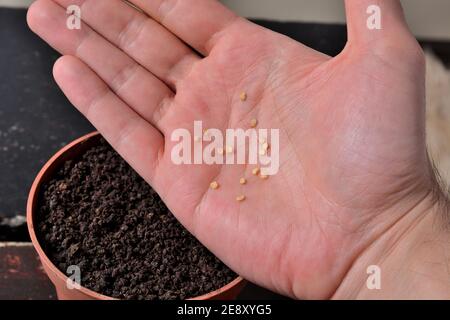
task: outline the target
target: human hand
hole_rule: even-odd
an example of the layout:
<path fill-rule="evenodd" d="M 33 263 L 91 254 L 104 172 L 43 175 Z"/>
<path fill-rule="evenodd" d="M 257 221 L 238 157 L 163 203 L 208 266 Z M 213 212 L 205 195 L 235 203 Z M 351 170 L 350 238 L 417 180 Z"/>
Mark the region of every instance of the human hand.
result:
<path fill-rule="evenodd" d="M 392 0 L 346 0 L 350 42 L 336 58 L 328 57 L 286 37 L 263 28 L 235 15 L 216 1 L 134 0 L 129 1 L 146 11 L 149 17 L 119 0 L 37 0 L 29 10 L 28 22 L 32 30 L 64 55 L 54 66 L 55 80 L 73 104 L 88 118 L 120 154 L 152 185 L 181 223 L 222 260 L 245 278 L 287 295 L 300 298 L 329 298 L 342 286 L 345 276 L 355 272 L 353 267 L 362 255 L 369 255 L 376 242 L 393 229 L 408 230 L 435 206 L 434 176 L 426 153 L 424 127 L 424 63 L 421 49 L 407 28 L 399 2 Z M 243 165 L 175 165 L 170 157 L 174 143 L 169 137 L 176 128 L 192 128 L 194 120 L 201 120 L 207 128 L 248 128 L 251 118 L 258 119 L 258 127 L 280 129 L 280 168 L 277 174 L 264 181 L 251 175 L 252 167 Z M 81 6 L 83 23 L 81 30 L 66 29 L 66 7 L 73 4 Z M 382 30 L 368 30 L 366 23 L 368 6 L 375 3 L 381 7 Z M 217 191 L 208 187 L 214 179 L 221 184 Z M 246 201 L 238 202 L 234 199 L 241 194 L 246 194 Z M 244 103 L 238 96 L 244 91 L 249 95 Z M 249 179 L 245 186 L 238 184 L 241 177 Z"/>

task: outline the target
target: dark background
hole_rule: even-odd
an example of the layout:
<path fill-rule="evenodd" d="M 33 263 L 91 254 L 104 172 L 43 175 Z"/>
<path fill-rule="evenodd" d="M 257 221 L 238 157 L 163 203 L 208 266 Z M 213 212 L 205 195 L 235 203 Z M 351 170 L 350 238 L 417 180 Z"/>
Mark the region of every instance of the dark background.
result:
<path fill-rule="evenodd" d="M 0 187 L 0 241 L 29 241 L 24 218 L 27 196 L 34 178 L 44 163 L 62 146 L 94 129 L 70 104 L 58 88 L 52 77 L 52 65 L 59 55 L 30 31 L 26 25 L 26 10 L 0 8 Z M 301 23 L 282 23 L 266 21 L 256 21 L 257 23 L 289 36 L 317 50 L 333 56 L 341 51 L 346 41 L 346 28 L 342 25 L 307 24 Z M 448 64 L 450 60 L 450 43 L 421 41 L 422 45 L 430 47 Z M 241 298 L 280 298 L 280 297 L 254 286 L 250 286 L 242 293 Z"/>

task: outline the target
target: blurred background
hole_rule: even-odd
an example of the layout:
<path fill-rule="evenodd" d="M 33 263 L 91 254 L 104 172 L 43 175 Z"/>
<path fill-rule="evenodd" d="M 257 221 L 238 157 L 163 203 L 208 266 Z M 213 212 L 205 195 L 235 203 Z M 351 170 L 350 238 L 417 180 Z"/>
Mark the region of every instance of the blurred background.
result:
<path fill-rule="evenodd" d="M 343 1 L 335 0 L 222 0 L 222 2 L 243 16 L 261 19 L 267 19 L 283 21 L 297 21 L 323 23 L 345 23 L 345 14 Z M 417 37 L 431 39 L 450 39 L 450 1 L 446 0 L 404 0 L 402 1 L 409 24 L 412 30 Z"/>
<path fill-rule="evenodd" d="M 25 223 L 25 211 L 27 195 L 34 178 L 44 163 L 61 147 L 80 136 L 95 129 L 71 106 L 57 87 L 51 75 L 52 65 L 59 55 L 33 34 L 26 25 L 26 9 L 33 0 L 0 0 L 0 201 L 0 298 L 55 298 L 46 276 L 42 276 L 34 252 L 30 246 Z M 430 152 L 446 184 L 450 186 L 450 70 L 450 0 L 403 0 L 405 12 L 411 28 L 426 52 L 427 66 L 427 132 Z M 250 18 L 257 23 L 289 36 L 331 56 L 338 54 L 346 43 L 346 32 L 343 0 L 220 0 L 241 15 Z M 277 296 L 254 287 L 243 293 L 243 298 L 273 298 Z"/>
<path fill-rule="evenodd" d="M 222 0 L 220 1 L 242 16 L 260 19 L 264 19 L 284 21 L 327 23 L 345 23 L 345 17 L 344 6 L 342 0 Z M 450 40 L 450 0 L 402 0 L 408 22 L 415 35 L 422 38 L 445 39 Z M 19 8 L 28 6 L 34 0 L 0 0 L 0 5 Z"/>

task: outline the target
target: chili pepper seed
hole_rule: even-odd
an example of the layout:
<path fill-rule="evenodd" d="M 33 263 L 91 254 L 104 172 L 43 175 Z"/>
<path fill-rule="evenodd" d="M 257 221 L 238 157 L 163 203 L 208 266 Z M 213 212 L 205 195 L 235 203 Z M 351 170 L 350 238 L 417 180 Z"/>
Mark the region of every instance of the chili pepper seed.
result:
<path fill-rule="evenodd" d="M 211 181 L 210 188 L 214 190 L 215 190 L 219 188 L 219 183 L 217 181 L 213 181 L 212 183 Z"/>

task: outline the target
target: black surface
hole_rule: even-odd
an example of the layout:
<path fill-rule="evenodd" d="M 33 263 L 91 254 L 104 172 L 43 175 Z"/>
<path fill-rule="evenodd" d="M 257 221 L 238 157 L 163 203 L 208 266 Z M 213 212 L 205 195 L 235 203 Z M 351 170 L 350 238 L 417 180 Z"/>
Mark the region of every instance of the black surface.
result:
<path fill-rule="evenodd" d="M 34 178 L 43 164 L 58 148 L 82 134 L 94 130 L 67 101 L 55 84 L 51 74 L 53 62 L 59 56 L 27 29 L 25 20 L 26 10 L 0 9 L 0 142 L 0 216 L 24 215 L 25 209 L 27 194 Z"/>
<path fill-rule="evenodd" d="M 256 20 L 255 22 L 267 28 L 288 36 L 302 43 L 307 46 L 331 56 L 335 56 L 343 50 L 347 40 L 347 30 L 345 25 L 322 24 L 287 22 L 278 22 L 263 20 Z"/>
<path fill-rule="evenodd" d="M 13 242 L 30 241 L 29 239 L 25 217 L 20 215 L 11 218 L 7 217 L 0 218 L 0 242 L 5 241 L 9 242 Z"/>

